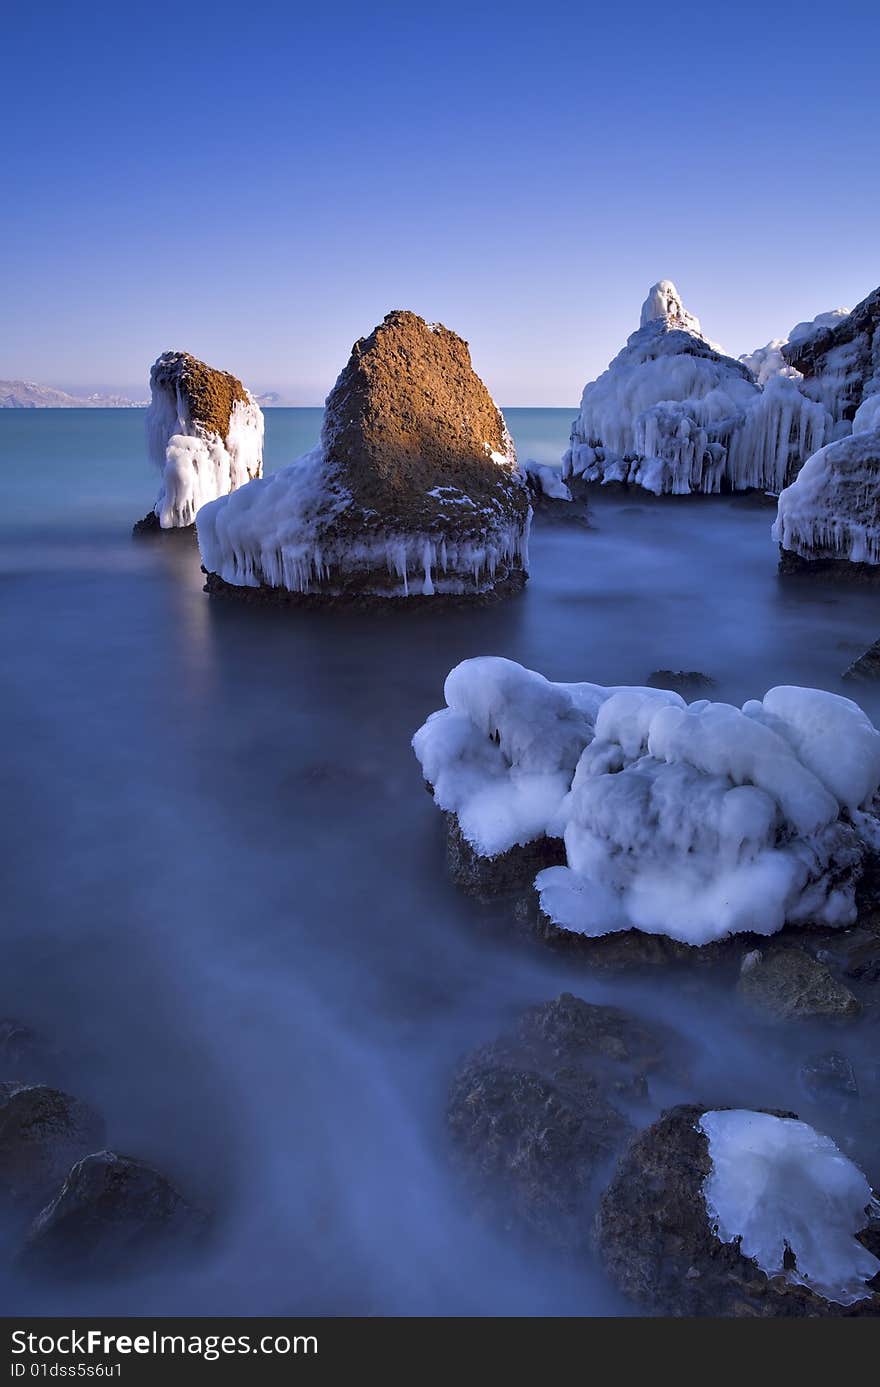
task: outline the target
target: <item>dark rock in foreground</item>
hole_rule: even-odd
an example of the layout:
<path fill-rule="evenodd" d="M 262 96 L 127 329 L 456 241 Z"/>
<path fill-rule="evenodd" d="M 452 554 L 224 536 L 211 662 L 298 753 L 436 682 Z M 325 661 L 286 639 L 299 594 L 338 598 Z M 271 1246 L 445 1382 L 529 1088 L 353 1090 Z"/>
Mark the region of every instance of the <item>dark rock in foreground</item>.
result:
<path fill-rule="evenodd" d="M 472 1053 L 456 1076 L 449 1095 L 448 1120 L 459 1166 L 476 1204 L 490 1218 L 525 1229 L 556 1246 L 583 1251 L 589 1240 L 588 1196 L 597 1176 L 622 1145 L 632 1127 L 617 1105 L 646 1098 L 647 1076 L 664 1061 L 670 1036 L 614 1007 L 592 1005 L 567 993 L 553 1001 L 527 1010 L 511 1034 Z"/>
<path fill-rule="evenodd" d="M 103 1150 L 80 1160 L 69 1173 L 57 1197 L 33 1220 L 20 1260 L 29 1269 L 61 1274 L 127 1272 L 162 1255 L 181 1251 L 201 1230 L 204 1222 L 163 1175 L 141 1160 Z"/>
<path fill-rule="evenodd" d="M 702 1186 L 712 1169 L 707 1136 L 696 1127 L 705 1110 L 697 1106 L 680 1106 L 669 1111 L 636 1138 L 619 1163 L 615 1176 L 602 1198 L 596 1221 L 596 1236 L 603 1261 L 617 1287 L 645 1310 L 672 1316 L 779 1317 L 859 1317 L 880 1315 L 880 1296 L 876 1293 L 846 1306 L 833 1302 L 780 1274 L 769 1278 L 754 1261 L 742 1255 L 738 1241 L 721 1243 L 710 1224 Z"/>
<path fill-rule="evenodd" d="M 104 1122 L 88 1105 L 61 1091 L 41 1085 L 3 1082 L 0 1086 L 0 1188 L 19 1203 L 35 1203 L 51 1194 L 58 1186 L 74 1161 L 101 1145 L 104 1134 Z"/>

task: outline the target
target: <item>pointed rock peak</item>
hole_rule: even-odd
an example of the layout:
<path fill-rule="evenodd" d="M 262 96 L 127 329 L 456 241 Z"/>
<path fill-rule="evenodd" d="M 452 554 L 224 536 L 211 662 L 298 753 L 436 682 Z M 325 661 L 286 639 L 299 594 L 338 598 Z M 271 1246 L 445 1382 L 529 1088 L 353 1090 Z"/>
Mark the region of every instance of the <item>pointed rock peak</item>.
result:
<path fill-rule="evenodd" d="M 668 280 L 661 280 L 651 287 L 641 310 L 640 327 L 644 328 L 651 323 L 660 320 L 670 329 L 686 331 L 696 336 L 703 337 L 699 320 L 686 310 L 674 283 Z"/>

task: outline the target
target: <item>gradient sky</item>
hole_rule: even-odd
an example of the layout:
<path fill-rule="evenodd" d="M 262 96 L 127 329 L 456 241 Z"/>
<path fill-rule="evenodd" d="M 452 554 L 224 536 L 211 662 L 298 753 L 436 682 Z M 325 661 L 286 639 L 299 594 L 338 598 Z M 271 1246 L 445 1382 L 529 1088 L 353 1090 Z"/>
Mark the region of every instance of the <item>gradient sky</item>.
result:
<path fill-rule="evenodd" d="M 880 11 L 876 0 L 794 7 L 752 3 L 535 4 L 339 2 L 330 7 L 286 3 L 150 5 L 42 3 L 6 22 L 0 54 L 0 91 L 4 136 L 0 376 L 68 386 L 113 385 L 145 393 L 149 364 L 164 348 L 185 348 L 262 389 L 280 388 L 293 403 L 320 403 L 358 338 L 393 307 L 409 307 L 467 337 L 477 369 L 501 404 L 571 405 L 638 324 L 638 309 L 652 281 L 672 277 L 707 333 L 736 355 L 833 306 L 851 306 L 880 282 L 879 88 Z"/>

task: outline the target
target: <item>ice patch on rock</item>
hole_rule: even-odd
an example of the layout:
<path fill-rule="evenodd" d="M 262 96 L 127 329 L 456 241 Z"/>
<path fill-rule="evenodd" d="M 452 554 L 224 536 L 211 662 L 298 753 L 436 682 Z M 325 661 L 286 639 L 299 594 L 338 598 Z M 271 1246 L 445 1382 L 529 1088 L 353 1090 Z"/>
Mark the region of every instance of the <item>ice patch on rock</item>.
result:
<path fill-rule="evenodd" d="M 831 1140 L 803 1122 L 748 1110 L 706 1111 L 697 1125 L 708 1139 L 712 1169 L 702 1186 L 709 1219 L 722 1243 L 739 1240 L 743 1255 L 754 1260 L 768 1276 L 784 1275 L 835 1302 L 847 1305 L 872 1294 L 866 1282 L 880 1271 L 880 1262 L 853 1236 L 865 1227 L 873 1196 L 864 1174 Z"/>

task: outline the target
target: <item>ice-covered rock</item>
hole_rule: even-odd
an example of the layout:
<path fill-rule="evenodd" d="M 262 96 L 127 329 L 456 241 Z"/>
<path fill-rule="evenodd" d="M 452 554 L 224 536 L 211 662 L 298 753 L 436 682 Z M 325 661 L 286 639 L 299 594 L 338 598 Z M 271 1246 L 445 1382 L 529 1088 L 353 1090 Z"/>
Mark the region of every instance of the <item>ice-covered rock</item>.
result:
<path fill-rule="evenodd" d="M 813 572 L 827 577 L 880 581 L 880 287 L 847 314 L 790 343 L 783 349 L 786 362 L 803 374 L 802 389 L 829 411 L 832 420 L 831 441 L 811 455 L 798 475 L 781 494 L 773 533 L 780 546 L 780 572 L 787 573 Z"/>
<path fill-rule="evenodd" d="M 875 423 L 877 394 L 860 407 L 858 414 L 859 431 L 821 448 L 809 458 L 792 484 L 780 493 L 776 522 L 772 532 L 780 547 L 780 572 L 811 572 L 830 577 L 858 578 L 876 582 L 880 579 L 880 419 Z"/>
<path fill-rule="evenodd" d="M 698 320 L 684 308 L 674 285 L 663 280 L 650 291 L 642 310 L 641 325 L 601 377 L 586 386 L 563 464 L 563 478 L 582 477 L 588 482 L 635 484 L 657 494 L 711 493 L 757 489 L 777 491 L 794 476 L 804 459 L 825 442 L 829 421 L 824 406 L 804 397 L 795 380 L 770 370 L 762 390 L 750 366 L 727 356 L 704 336 Z"/>
<path fill-rule="evenodd" d="M 864 398 L 880 391 L 880 288 L 876 288 L 848 314 L 825 315 L 827 322 L 809 325 L 810 330 L 799 336 L 796 328 L 782 352 L 787 363 L 803 375 L 803 391 L 829 411 L 835 427 L 834 437 L 847 430 Z"/>
<path fill-rule="evenodd" d="M 412 742 L 437 805 L 456 818 L 459 830 L 478 855 L 488 859 L 543 838 L 564 840 L 566 864 L 545 868 L 535 877 L 543 911 L 554 927 L 591 938 L 634 929 L 701 946 L 740 931 L 771 935 L 790 922 L 845 926 L 856 918 L 855 890 L 868 848 L 880 826 L 871 811 L 880 782 L 880 735 L 856 703 L 824 691 L 779 686 L 740 708 L 703 699 L 689 705 L 675 692 L 651 688 L 606 688 L 592 684 L 556 684 L 506 659 L 487 657 L 463 661 L 444 683 L 447 707 L 431 715 Z"/>
<path fill-rule="evenodd" d="M 482 594 L 519 588 L 525 580 L 530 509 L 528 492 L 502 415 L 472 367 L 467 344 L 452 331 L 397 310 L 353 348 L 351 357 L 327 399 L 320 445 L 302 459 L 203 508 L 198 519 L 198 534 L 210 591 L 233 591 L 286 598 L 390 597 Z"/>
<path fill-rule="evenodd" d="M 146 414 L 146 431 L 149 456 L 162 475 L 162 486 L 153 511 L 135 528 L 138 533 L 152 528 L 171 529 L 192 525 L 201 506 L 240 487 L 261 475 L 264 431 L 263 415 L 255 399 L 234 375 L 210 367 L 185 352 L 165 352 L 151 368 L 151 401 Z"/>
<path fill-rule="evenodd" d="M 570 502 L 572 498 L 570 489 L 562 479 L 561 467 L 538 463 L 533 460 L 528 460 L 524 467 L 527 484 L 535 500 Z"/>
<path fill-rule="evenodd" d="M 876 1205 L 864 1174 L 828 1138 L 790 1114 L 681 1106 L 666 1113 L 636 1139 L 624 1155 L 600 1205 L 596 1223 L 598 1245 L 608 1271 L 619 1288 L 644 1308 L 680 1316 L 876 1316 L 880 1311 L 880 1296 L 870 1283 L 880 1272 L 880 1261 L 865 1247 Z"/>

